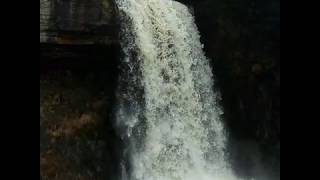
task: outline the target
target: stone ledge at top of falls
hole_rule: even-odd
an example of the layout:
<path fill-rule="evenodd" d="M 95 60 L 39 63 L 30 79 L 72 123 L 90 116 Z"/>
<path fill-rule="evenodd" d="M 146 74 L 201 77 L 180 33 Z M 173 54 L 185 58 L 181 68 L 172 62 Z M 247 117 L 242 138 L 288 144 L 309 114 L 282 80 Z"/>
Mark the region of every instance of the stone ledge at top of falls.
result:
<path fill-rule="evenodd" d="M 117 24 L 115 18 L 115 12 L 113 0 L 40 0 L 40 43 L 61 44 L 77 45 L 90 44 L 111 44 L 118 43 L 117 34 Z"/>

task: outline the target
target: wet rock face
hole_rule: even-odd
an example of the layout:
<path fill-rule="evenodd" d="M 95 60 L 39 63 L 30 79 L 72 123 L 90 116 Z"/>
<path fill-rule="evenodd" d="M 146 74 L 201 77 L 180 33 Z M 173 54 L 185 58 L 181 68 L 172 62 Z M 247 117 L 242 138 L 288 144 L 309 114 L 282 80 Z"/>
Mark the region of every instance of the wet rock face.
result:
<path fill-rule="evenodd" d="M 111 116 L 114 102 L 114 97 L 117 75 L 118 51 L 119 53 L 117 30 L 115 21 L 113 0 L 40 0 L 40 180 L 93 180 L 116 179 L 118 167 L 118 154 L 120 141 L 115 133 Z"/>
<path fill-rule="evenodd" d="M 45 43 L 72 44 L 91 44 L 98 43 L 107 44 L 114 43 L 116 36 L 114 5 L 112 0 L 40 0 L 40 42 Z"/>
<path fill-rule="evenodd" d="M 113 67 L 117 67 L 117 47 L 103 46 L 85 46 L 71 47 L 58 45 L 45 47 L 41 44 L 41 49 L 47 49 L 45 53 L 40 54 L 40 165 L 40 178 L 43 180 L 94 180 L 116 179 L 118 168 L 118 155 L 120 142 L 114 130 L 111 116 L 114 103 L 114 96 L 117 77 L 117 70 Z M 60 52 L 68 53 L 68 56 L 59 54 Z M 59 49 L 58 53 L 52 49 Z M 48 54 L 50 48 L 51 54 Z"/>

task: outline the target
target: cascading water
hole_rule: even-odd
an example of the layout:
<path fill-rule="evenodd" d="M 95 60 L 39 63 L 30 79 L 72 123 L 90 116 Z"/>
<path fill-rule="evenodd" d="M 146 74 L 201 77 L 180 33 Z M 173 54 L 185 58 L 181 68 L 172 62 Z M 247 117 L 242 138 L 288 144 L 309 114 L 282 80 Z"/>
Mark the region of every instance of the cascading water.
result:
<path fill-rule="evenodd" d="M 218 104 L 219 94 L 213 91 L 214 82 L 209 62 L 203 52 L 199 34 L 192 15 L 186 6 L 172 0 L 116 0 L 122 23 L 122 46 L 125 56 L 122 63 L 118 94 L 117 112 L 116 116 L 117 126 L 126 145 L 122 165 L 122 180 L 235 180 L 227 162 L 225 152 L 226 137 L 223 124 L 219 118 L 222 112 Z"/>

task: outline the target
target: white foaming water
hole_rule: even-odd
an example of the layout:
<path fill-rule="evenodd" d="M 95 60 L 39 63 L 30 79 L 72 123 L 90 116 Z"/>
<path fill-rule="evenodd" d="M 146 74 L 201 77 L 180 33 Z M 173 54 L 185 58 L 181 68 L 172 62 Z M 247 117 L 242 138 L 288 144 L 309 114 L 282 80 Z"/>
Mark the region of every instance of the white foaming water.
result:
<path fill-rule="evenodd" d="M 225 150 L 226 138 L 224 127 L 219 117 L 222 113 L 218 103 L 219 95 L 213 91 L 214 83 L 209 60 L 205 57 L 199 34 L 192 15 L 186 5 L 170 0 L 115 0 L 122 18 L 123 25 L 122 30 L 123 35 L 122 46 L 126 56 L 123 61 L 122 73 L 118 93 L 117 124 L 128 147 L 124 153 L 126 157 L 126 167 L 122 163 L 122 180 L 235 180 L 226 160 Z"/>

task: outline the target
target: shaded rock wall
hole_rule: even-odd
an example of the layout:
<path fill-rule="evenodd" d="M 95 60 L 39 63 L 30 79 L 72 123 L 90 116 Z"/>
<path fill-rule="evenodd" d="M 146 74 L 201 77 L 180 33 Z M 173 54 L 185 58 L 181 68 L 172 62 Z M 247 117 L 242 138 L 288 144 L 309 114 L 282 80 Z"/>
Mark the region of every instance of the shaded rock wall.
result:
<path fill-rule="evenodd" d="M 112 0 L 40 0 L 40 43 L 47 43 L 70 44 L 93 44 L 97 43 L 108 44 L 117 42 L 117 37 L 114 19 L 115 19 L 114 12 L 114 5 Z"/>
<path fill-rule="evenodd" d="M 40 0 L 40 180 L 68 180 L 117 179 L 117 155 L 120 142 L 115 134 L 110 116 L 113 106 L 114 97 L 117 75 L 118 51 L 119 53 L 117 30 L 115 21 L 113 0 Z"/>
<path fill-rule="evenodd" d="M 110 116 L 114 106 L 114 96 L 117 79 L 117 71 L 118 47 L 106 45 L 102 46 L 94 45 L 54 45 L 42 44 L 40 56 L 40 179 L 45 180 L 103 180 L 108 179 L 113 180 L 117 180 L 118 164 L 119 160 L 118 155 L 121 142 L 116 135 Z"/>

